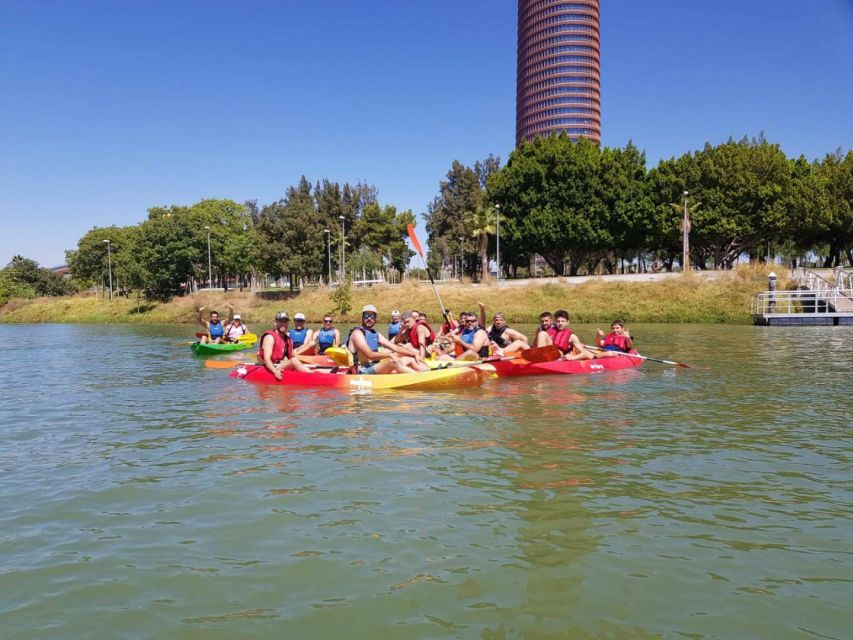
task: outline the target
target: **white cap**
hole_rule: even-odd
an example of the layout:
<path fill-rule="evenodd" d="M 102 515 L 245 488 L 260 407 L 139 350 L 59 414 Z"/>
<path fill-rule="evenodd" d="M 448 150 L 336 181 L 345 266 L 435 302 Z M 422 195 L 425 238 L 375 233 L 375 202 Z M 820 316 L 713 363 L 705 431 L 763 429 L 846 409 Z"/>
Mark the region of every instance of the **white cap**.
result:
<path fill-rule="evenodd" d="M 241 320 L 241 315 L 239 314 L 234 314 L 233 319 L 236 320 Z"/>
<path fill-rule="evenodd" d="M 395 309 L 396 310 L 392 310 L 391 315 L 394 316 L 400 316 L 400 311 Z"/>
<path fill-rule="evenodd" d="M 296 313 L 294 317 L 294 320 L 305 320 L 305 316 L 303 313 L 299 312 L 300 313 Z"/>
<path fill-rule="evenodd" d="M 376 306 L 368 304 L 370 305 L 365 305 L 362 310 L 362 313 L 369 313 L 367 312 L 377 313 L 377 311 Z"/>

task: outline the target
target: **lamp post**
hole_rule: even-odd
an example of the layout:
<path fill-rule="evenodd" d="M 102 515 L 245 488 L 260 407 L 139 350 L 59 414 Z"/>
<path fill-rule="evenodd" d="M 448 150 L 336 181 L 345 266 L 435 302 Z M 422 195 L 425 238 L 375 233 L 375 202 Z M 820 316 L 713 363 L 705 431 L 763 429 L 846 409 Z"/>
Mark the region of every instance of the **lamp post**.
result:
<path fill-rule="evenodd" d="M 327 240 L 328 265 L 328 283 L 330 287 L 332 282 L 331 275 L 331 249 L 330 230 L 325 228 L 324 233 L 326 234 Z"/>
<path fill-rule="evenodd" d="M 206 225 L 205 224 L 204 228 L 207 232 L 208 254 L 208 271 L 209 279 L 208 288 L 212 290 L 212 269 L 211 248 L 211 244 L 210 235 L 211 227 Z"/>
<path fill-rule="evenodd" d="M 496 268 L 497 284 L 500 285 L 500 215 L 500 204 L 495 204 L 496 216 Z"/>
<path fill-rule="evenodd" d="M 690 224 L 687 204 L 689 192 L 685 190 L 683 193 L 684 199 L 684 211 L 682 224 L 683 238 L 683 249 L 682 268 L 684 273 L 688 272 L 690 268 L 689 261 L 689 238 Z"/>
<path fill-rule="evenodd" d="M 345 217 L 340 214 L 339 219 L 341 222 L 342 229 L 341 242 L 341 272 L 340 281 L 341 285 L 344 281 L 345 273 Z"/>
<path fill-rule="evenodd" d="M 108 239 L 106 239 L 102 242 L 107 245 L 108 253 L 108 262 L 109 284 L 109 299 L 112 299 L 113 288 L 112 284 L 111 263 L 111 241 Z"/>

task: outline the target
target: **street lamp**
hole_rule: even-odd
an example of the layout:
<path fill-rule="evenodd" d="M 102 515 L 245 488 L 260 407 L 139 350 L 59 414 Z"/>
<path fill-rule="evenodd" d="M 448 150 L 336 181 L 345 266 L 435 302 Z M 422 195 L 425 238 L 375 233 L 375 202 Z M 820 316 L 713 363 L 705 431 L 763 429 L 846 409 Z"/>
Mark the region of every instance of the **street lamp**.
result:
<path fill-rule="evenodd" d="M 328 264 L 328 283 L 330 287 L 332 283 L 331 274 L 331 249 L 330 230 L 325 228 L 324 232 L 327 237 L 327 242 Z"/>
<path fill-rule="evenodd" d="M 496 213 L 496 228 L 497 232 L 496 245 L 496 266 L 497 284 L 500 285 L 500 215 L 500 205 L 496 203 L 495 207 Z"/>
<path fill-rule="evenodd" d="M 342 227 L 341 246 L 341 270 L 340 283 L 343 284 L 345 275 L 345 217 L 340 214 L 339 219 L 341 222 Z"/>
<path fill-rule="evenodd" d="M 684 274 L 690 270 L 689 262 L 689 240 L 690 224 L 687 204 L 689 192 L 685 190 L 683 193 L 684 199 L 684 211 L 682 224 L 683 238 L 683 251 L 682 266 Z"/>
<path fill-rule="evenodd" d="M 106 239 L 102 242 L 107 245 L 108 253 L 108 261 L 109 283 L 109 292 L 110 290 L 109 298 L 111 301 L 113 290 L 112 282 L 111 265 L 111 241 L 108 239 Z"/>
<path fill-rule="evenodd" d="M 208 267 L 209 283 L 208 288 L 212 290 L 212 271 L 211 248 L 211 244 L 210 235 L 211 227 L 206 225 L 204 227 L 207 231 L 208 255 Z"/>

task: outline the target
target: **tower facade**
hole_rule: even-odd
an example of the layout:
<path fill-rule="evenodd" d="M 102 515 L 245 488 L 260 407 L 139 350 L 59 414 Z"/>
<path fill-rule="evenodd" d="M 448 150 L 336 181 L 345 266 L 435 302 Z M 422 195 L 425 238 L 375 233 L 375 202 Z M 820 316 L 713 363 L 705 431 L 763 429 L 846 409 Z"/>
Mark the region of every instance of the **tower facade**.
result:
<path fill-rule="evenodd" d="M 572 139 L 587 138 L 600 143 L 601 135 L 600 85 L 600 11 L 599 0 L 518 0 L 517 90 L 516 145 L 523 139 L 531 140 L 537 135 L 543 136 L 564 131 Z"/>

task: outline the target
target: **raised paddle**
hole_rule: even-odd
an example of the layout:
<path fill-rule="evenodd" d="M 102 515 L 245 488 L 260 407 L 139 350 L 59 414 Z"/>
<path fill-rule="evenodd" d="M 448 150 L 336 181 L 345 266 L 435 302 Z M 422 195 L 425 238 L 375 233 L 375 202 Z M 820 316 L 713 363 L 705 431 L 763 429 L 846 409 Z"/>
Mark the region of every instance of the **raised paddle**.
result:
<path fill-rule="evenodd" d="M 680 362 L 643 356 L 639 354 L 635 354 L 623 352 L 620 355 L 667 364 L 679 367 L 695 369 L 708 370 L 708 367 L 699 367 Z M 586 348 L 592 350 L 601 352 L 608 351 L 608 350 L 596 347 L 592 347 L 587 345 Z"/>
<path fill-rule="evenodd" d="M 407 229 L 409 237 L 415 249 L 422 259 L 426 268 L 432 287 L 437 298 L 444 318 L 448 326 L 451 326 L 447 311 L 442 302 L 421 246 L 415 233 L 413 224 L 408 224 Z"/>

